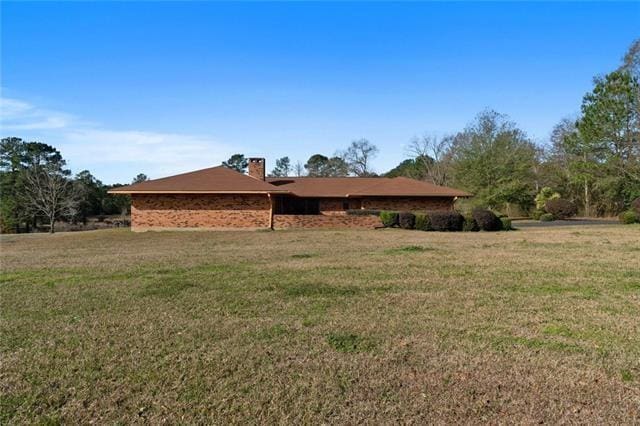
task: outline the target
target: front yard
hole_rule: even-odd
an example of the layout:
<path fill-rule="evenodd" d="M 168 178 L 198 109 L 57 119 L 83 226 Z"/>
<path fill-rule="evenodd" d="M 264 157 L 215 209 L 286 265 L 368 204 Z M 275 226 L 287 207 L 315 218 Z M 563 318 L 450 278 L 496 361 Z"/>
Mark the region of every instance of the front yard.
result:
<path fill-rule="evenodd" d="M 640 421 L 640 226 L 605 225 L 530 229 L 496 233 L 430 233 L 398 230 L 350 231 L 202 232 L 132 233 L 126 230 L 1 237 L 2 274 L 0 283 L 0 423 L 48 422 L 79 423 L 147 422 L 192 423 L 289 423 L 494 422 L 554 422 L 631 423 Z"/>

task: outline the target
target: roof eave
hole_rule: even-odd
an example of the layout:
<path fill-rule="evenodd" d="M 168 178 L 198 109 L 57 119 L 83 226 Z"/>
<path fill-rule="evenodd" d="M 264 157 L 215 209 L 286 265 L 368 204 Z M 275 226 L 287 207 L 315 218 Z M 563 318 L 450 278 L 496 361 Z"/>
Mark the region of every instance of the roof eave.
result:
<path fill-rule="evenodd" d="M 253 191 L 236 191 L 238 190 L 224 191 L 219 190 L 217 191 L 209 191 L 187 190 L 119 190 L 115 189 L 113 190 L 108 190 L 107 193 L 112 194 L 260 194 L 283 193 L 289 193 L 289 191 L 283 190 L 275 190 Z"/>

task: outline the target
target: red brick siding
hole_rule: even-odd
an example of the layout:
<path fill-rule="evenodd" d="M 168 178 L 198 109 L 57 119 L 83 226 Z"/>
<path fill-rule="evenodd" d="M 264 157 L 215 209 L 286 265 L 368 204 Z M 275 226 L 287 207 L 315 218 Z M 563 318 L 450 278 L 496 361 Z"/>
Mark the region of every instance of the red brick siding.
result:
<path fill-rule="evenodd" d="M 378 216 L 360 216 L 341 214 L 342 215 L 334 214 L 324 215 L 274 215 L 274 229 L 293 228 L 362 228 L 371 229 L 382 225 Z"/>
<path fill-rule="evenodd" d="M 343 198 L 322 198 L 319 202 L 319 207 L 322 214 L 329 215 L 342 215 L 347 214 L 343 208 L 343 201 L 348 200 Z"/>
<path fill-rule="evenodd" d="M 257 194 L 220 195 L 216 194 L 190 195 L 185 194 L 175 195 L 163 195 L 133 194 L 132 199 L 131 219 L 133 230 L 172 228 L 201 228 L 222 229 L 245 228 L 249 229 L 262 228 L 268 228 L 270 223 L 270 202 L 267 195 Z"/>
<path fill-rule="evenodd" d="M 378 198 L 366 198 L 362 200 L 362 205 L 363 209 L 399 211 L 429 211 L 452 210 L 454 206 L 454 199 L 451 197 L 400 197 L 396 198 L 390 197 L 382 197 Z"/>
<path fill-rule="evenodd" d="M 372 197 L 370 198 L 356 198 L 352 199 L 348 198 L 332 198 L 320 199 L 320 211 L 326 215 L 340 215 L 346 213 L 342 206 L 345 201 L 349 202 L 349 209 L 360 209 L 358 208 L 377 210 L 404 211 L 424 211 L 453 210 L 454 202 L 452 197 Z"/>

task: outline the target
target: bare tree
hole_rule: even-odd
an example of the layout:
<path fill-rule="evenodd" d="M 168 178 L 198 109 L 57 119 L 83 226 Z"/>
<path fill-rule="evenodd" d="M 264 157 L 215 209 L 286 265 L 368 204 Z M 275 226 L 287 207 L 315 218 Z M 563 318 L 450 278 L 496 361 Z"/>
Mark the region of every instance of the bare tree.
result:
<path fill-rule="evenodd" d="M 60 217 L 69 217 L 77 214 L 78 200 L 79 196 L 77 187 L 55 166 L 47 165 L 43 166 L 34 166 L 24 171 L 24 179 L 25 183 L 23 196 L 25 204 L 30 211 L 34 214 L 45 216 L 49 220 L 50 226 L 49 233 L 55 233 L 55 220 Z"/>
<path fill-rule="evenodd" d="M 295 165 L 295 175 L 298 177 L 304 176 L 305 171 L 304 166 L 300 161 L 297 161 Z"/>
<path fill-rule="evenodd" d="M 372 175 L 372 171 L 370 168 L 370 160 L 376 156 L 379 151 L 377 147 L 366 139 L 353 140 L 343 156 L 344 159 L 349 166 L 349 171 L 358 176 L 368 176 Z"/>
<path fill-rule="evenodd" d="M 409 155 L 415 158 L 416 165 L 420 166 L 423 170 L 426 177 L 434 183 L 438 185 L 446 185 L 449 180 L 449 166 L 448 161 L 452 145 L 452 138 L 448 137 L 440 138 L 429 135 L 425 135 L 419 138 L 417 137 L 411 140 L 407 148 Z"/>

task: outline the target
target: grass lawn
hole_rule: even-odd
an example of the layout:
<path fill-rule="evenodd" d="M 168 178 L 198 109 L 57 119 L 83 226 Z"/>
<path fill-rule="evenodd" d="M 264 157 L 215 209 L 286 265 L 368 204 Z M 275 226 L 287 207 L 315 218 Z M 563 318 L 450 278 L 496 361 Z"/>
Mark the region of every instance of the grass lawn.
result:
<path fill-rule="evenodd" d="M 124 230 L 46 235 L 1 236 L 0 321 L 0 424 L 33 422 L 68 423 L 158 422 L 181 423 L 364 423 L 421 422 L 640 423 L 640 227 L 615 225 L 532 229 L 499 233 L 430 233 L 396 230 L 357 231 L 200 232 L 134 233 Z"/>

